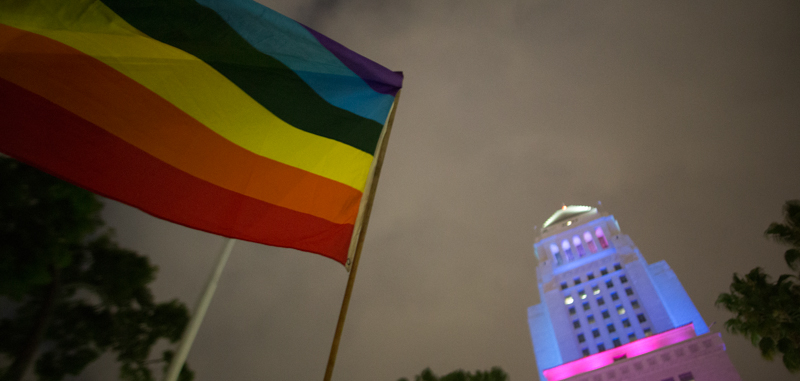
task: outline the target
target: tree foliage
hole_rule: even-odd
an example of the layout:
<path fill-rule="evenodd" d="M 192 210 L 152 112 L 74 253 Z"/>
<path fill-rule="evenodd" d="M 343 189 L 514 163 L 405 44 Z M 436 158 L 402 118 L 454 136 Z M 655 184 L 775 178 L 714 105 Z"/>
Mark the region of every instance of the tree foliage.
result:
<path fill-rule="evenodd" d="M 765 232 L 766 236 L 791 247 L 784 254 L 785 262 L 794 273 L 780 275 L 776 282 L 772 282 L 769 276 L 760 268 L 756 268 L 742 278 L 735 274 L 729 292 L 720 294 L 716 302 L 717 306 L 721 306 L 734 313 L 734 317 L 725 322 L 725 327 L 729 332 L 747 337 L 753 344 L 759 348 L 763 357 L 770 360 L 780 353 L 784 366 L 792 372 L 800 372 L 800 284 L 798 276 L 800 272 L 800 200 L 786 201 L 783 209 L 784 223 L 772 223 Z"/>
<path fill-rule="evenodd" d="M 463 370 L 457 370 L 443 376 L 439 377 L 434 374 L 430 368 L 427 368 L 422 371 L 420 375 L 415 376 L 413 381 L 508 381 L 508 375 L 499 367 L 493 367 L 488 371 L 484 371 L 476 370 L 474 374 Z M 410 381 L 406 378 L 402 378 L 397 381 Z"/>
<path fill-rule="evenodd" d="M 120 365 L 120 379 L 142 381 L 153 380 L 151 365 L 155 362 L 169 361 L 172 354 L 168 350 L 157 360 L 149 359 L 151 347 L 162 338 L 174 343 L 178 340 L 188 320 L 188 309 L 177 300 L 157 304 L 147 285 L 154 280 L 157 269 L 146 257 L 118 246 L 100 216 L 102 203 L 91 193 L 7 158 L 0 157 L 0 301 L 13 308 L 13 314 L 0 320 L 0 361 L 0 380 L 20 380 L 32 364 L 39 380 L 61 380 L 67 375 L 76 375 L 107 350 L 113 352 Z M 180 377 L 185 381 L 193 379 L 192 372 L 187 367 Z"/>

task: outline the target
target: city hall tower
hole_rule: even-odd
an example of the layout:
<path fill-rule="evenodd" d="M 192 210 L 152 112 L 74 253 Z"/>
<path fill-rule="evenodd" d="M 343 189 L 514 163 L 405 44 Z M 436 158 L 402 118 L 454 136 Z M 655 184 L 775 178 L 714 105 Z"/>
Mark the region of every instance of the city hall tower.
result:
<path fill-rule="evenodd" d="M 661 381 L 682 381 L 741 380 L 725 352 L 725 346 L 719 333 L 709 333 L 709 329 L 674 273 L 664 261 L 648 264 L 630 237 L 624 235 L 614 217 L 589 206 L 564 206 L 545 221 L 533 246 L 538 263 L 537 274 L 540 303 L 528 308 L 528 319 L 535 357 L 541 381 L 602 381 L 646 380 Z"/>

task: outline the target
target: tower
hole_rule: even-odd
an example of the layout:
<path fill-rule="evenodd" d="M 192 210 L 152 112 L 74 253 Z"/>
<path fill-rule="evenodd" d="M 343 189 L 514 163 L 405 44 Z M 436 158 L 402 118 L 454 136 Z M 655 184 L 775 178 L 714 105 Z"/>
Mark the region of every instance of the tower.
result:
<path fill-rule="evenodd" d="M 533 246 L 538 261 L 537 274 L 540 303 L 528 308 L 529 326 L 540 379 L 550 381 L 568 380 L 573 381 L 637 380 L 682 381 L 741 380 L 726 353 L 724 344 L 719 333 L 711 333 L 675 274 L 664 261 L 648 264 L 632 240 L 622 233 L 619 225 L 613 216 L 587 206 L 565 206 L 546 220 Z"/>

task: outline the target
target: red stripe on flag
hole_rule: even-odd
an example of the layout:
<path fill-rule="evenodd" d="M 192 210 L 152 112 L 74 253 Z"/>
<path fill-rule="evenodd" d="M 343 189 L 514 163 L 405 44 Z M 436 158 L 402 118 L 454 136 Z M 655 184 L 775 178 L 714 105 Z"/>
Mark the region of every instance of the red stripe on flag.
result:
<path fill-rule="evenodd" d="M 264 202 L 230 191 L 187 174 L 149 155 L 128 143 L 45 99 L 1 78 L 0 80 L 0 118 L 4 126 L 0 129 L 0 151 L 101 195 L 136 207 L 154 216 L 196 229 L 234 238 L 275 246 L 293 248 L 323 255 L 344 264 L 346 260 L 353 228 L 353 224 L 335 224 L 323 219 Z"/>

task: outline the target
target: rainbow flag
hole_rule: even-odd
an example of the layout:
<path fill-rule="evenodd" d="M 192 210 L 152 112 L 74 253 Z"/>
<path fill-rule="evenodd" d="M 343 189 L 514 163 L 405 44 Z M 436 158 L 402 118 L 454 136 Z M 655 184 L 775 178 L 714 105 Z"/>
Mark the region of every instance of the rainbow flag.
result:
<path fill-rule="evenodd" d="M 0 151 L 101 195 L 132 205 L 150 214 L 189 227 L 237 239 L 317 253 L 345 264 L 368 176 L 386 120 L 402 82 L 402 74 L 388 70 L 308 28 L 250 0 L 4 0 L 0 7 Z"/>

